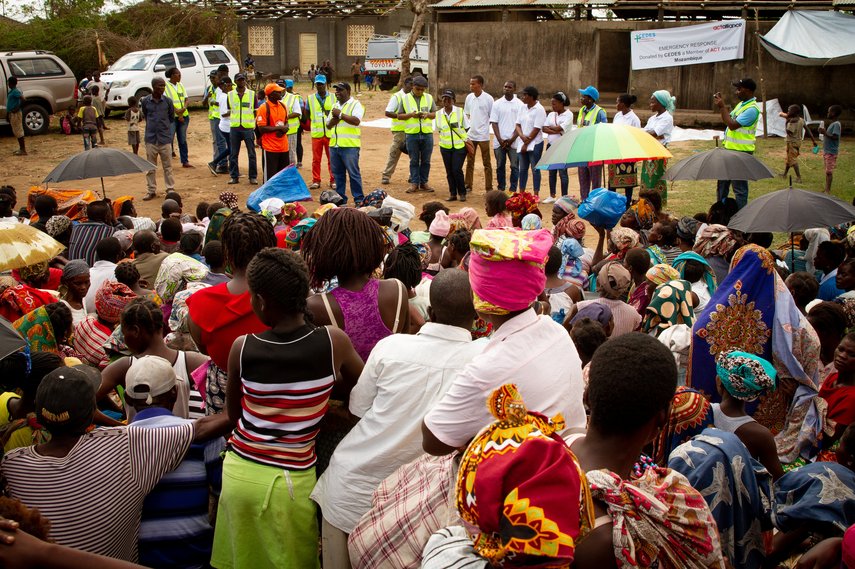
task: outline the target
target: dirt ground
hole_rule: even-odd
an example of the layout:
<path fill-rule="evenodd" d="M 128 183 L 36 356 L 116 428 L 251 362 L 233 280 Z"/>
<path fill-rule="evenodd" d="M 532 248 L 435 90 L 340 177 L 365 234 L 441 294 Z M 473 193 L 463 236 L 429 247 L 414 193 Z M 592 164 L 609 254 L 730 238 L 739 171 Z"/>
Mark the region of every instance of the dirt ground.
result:
<path fill-rule="evenodd" d="M 249 185 L 247 177 L 247 162 L 245 148 L 240 157 L 241 184 L 228 186 L 229 175 L 213 176 L 205 165 L 212 157 L 211 139 L 206 110 L 198 107 L 192 109 L 188 137 L 190 163 L 196 168 L 182 168 L 177 158 L 173 159 L 176 191 L 182 195 L 185 211 L 192 214 L 200 201 L 214 202 L 221 191 L 234 191 L 243 203 L 256 186 Z M 39 185 L 46 175 L 63 160 L 83 150 L 81 136 L 60 134 L 55 119 L 50 134 L 27 139 L 28 157 L 11 156 L 18 145 L 10 135 L 0 137 L 0 183 L 14 186 L 18 191 L 19 207 L 24 204 L 26 192 L 30 186 Z M 387 129 L 364 127 L 362 131 L 362 147 L 360 162 L 365 194 L 382 187 L 391 196 L 414 203 L 417 213 L 424 202 L 448 198 L 449 193 L 439 147 L 435 145 L 431 163 L 430 185 L 436 193 L 406 194 L 409 160 L 403 154 L 389 186 L 381 186 L 381 174 L 387 159 L 391 136 Z M 161 199 L 145 202 L 141 199 L 146 193 L 145 176 L 140 174 L 104 179 L 107 196 L 114 198 L 124 195 L 134 196 L 138 214 L 159 218 Z M 465 205 L 458 202 L 448 203 L 452 212 L 466 206 L 474 207 L 486 220 L 484 210 L 484 180 L 480 153 L 476 158 L 474 189 Z M 358 98 L 366 108 L 364 122 L 382 118 L 390 94 L 380 91 L 359 93 Z M 107 120 L 108 129 L 105 134 L 107 146 L 128 150 L 126 128 L 121 115 L 115 114 Z M 302 175 L 307 184 L 311 184 L 311 139 L 309 133 L 303 133 L 304 153 Z M 90 189 L 101 195 L 100 181 L 95 179 L 61 183 L 54 186 L 70 189 Z M 319 192 L 327 188 L 326 161 L 325 156 L 322 165 L 322 188 L 312 191 L 314 201 L 305 205 L 310 212 L 317 208 Z M 577 176 L 570 170 L 570 194 L 579 196 Z M 541 205 L 545 225 L 549 226 L 551 205 Z M 548 197 L 547 176 L 544 172 L 540 198 Z M 305 96 L 310 93 L 310 84 L 299 84 L 296 90 Z M 162 173 L 158 171 L 158 195 L 162 197 L 164 192 Z M 261 166 L 260 153 L 257 153 L 259 170 Z M 417 221 L 412 227 L 423 229 Z M 144 156 L 144 146 L 139 152 Z"/>

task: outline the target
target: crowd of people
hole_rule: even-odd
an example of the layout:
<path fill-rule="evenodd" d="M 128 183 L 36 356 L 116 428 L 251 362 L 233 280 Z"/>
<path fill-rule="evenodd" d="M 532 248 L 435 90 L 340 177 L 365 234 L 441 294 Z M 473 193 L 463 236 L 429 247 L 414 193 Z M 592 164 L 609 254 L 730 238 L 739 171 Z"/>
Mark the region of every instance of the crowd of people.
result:
<path fill-rule="evenodd" d="M 722 181 L 716 203 L 694 216 L 675 215 L 663 204 L 662 161 L 579 168 L 580 196 L 570 196 L 567 170 L 550 170 L 550 195 L 541 201 L 539 159 L 573 124 L 568 95 L 556 92 L 547 116 L 536 89 L 505 82 L 503 97 L 494 101 L 477 75 L 462 109 L 447 89 L 436 106 L 424 77 L 409 78 L 388 104 L 394 138 L 382 180 L 389 181 L 404 149 L 410 158 L 408 194 L 427 192 L 435 129 L 452 201 L 467 201 L 479 148 L 485 169 L 485 208 L 452 210 L 440 200 L 417 207 L 380 189 L 363 194 L 359 162 L 359 126 L 365 110 L 342 81 L 328 94 L 326 75 L 314 76 L 315 92 L 304 102 L 287 82 L 267 84 L 261 105 L 242 75 L 211 74 L 212 175 L 229 172 L 231 184 L 240 182 L 236 154 L 245 143 L 254 182 L 254 131 L 261 135 L 265 180 L 289 164 L 300 123 L 312 133 L 314 190 L 320 188 L 320 155 L 327 153 L 331 184 L 315 209 L 273 198 L 248 211 L 233 191 L 187 209 L 170 173 L 173 136 L 186 166 L 186 105 L 180 99 L 180 72 L 171 69 L 139 104 L 147 155 L 162 160 L 167 188 L 157 220 L 138 214 L 132 196 L 88 202 L 82 210 L 63 211 L 49 190 L 30 197 L 33 214 L 26 220 L 15 209 L 22 197 L 11 186 L 0 187 L 0 223 L 36 242 L 46 234 L 64 249 L 0 274 L 0 318 L 4 319 L 0 406 L 0 564 L 16 567 L 300 568 L 601 567 L 725 568 L 855 566 L 855 317 L 855 226 L 817 227 L 774 247 L 772 234 L 743 234 L 726 227 L 748 197 L 745 183 Z M 751 153 L 758 119 L 752 80 L 734 83 L 739 104 L 731 111 L 722 103 L 726 147 Z M 628 208 L 614 227 L 588 227 L 578 206 L 605 178 L 626 191 Z M 646 130 L 665 145 L 670 141 L 675 100 L 666 90 L 652 93 Z M 578 129 L 609 120 L 595 87 L 579 89 Z M 640 127 L 633 96 L 623 95 L 612 121 Z M 145 200 L 158 197 L 153 173 Z"/>

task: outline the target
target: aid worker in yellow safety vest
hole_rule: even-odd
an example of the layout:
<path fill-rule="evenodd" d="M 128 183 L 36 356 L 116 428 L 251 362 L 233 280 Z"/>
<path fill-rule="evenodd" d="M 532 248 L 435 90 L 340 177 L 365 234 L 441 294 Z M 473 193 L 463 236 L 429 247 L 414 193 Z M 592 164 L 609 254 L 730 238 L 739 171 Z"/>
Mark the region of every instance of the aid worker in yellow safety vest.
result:
<path fill-rule="evenodd" d="M 280 79 L 277 84 L 284 87 L 285 91 L 282 95 L 282 102 L 288 110 L 288 130 L 287 134 L 289 146 L 289 151 L 290 163 L 302 167 L 299 162 L 297 153 L 298 145 L 298 129 L 302 114 L 302 100 L 301 96 L 293 91 L 294 81 L 290 79 L 282 81 Z"/>
<path fill-rule="evenodd" d="M 434 192 L 428 185 L 428 181 L 430 170 L 430 160 L 433 148 L 433 120 L 436 115 L 436 106 L 432 97 L 427 91 L 428 82 L 422 75 L 414 78 L 412 91 L 403 98 L 404 114 L 398 114 L 398 118 L 405 121 L 406 144 L 410 160 L 410 187 L 406 193 L 425 192 Z"/>
<path fill-rule="evenodd" d="M 308 103 L 309 117 L 311 124 L 312 154 L 312 183 L 309 189 L 319 189 L 321 184 L 321 156 L 326 153 L 330 185 L 332 189 L 337 189 L 330 161 L 330 142 L 329 133 L 326 125 L 335 102 L 335 97 L 327 91 L 327 80 L 323 74 L 319 73 L 315 77 L 314 84 L 316 92 L 309 96 Z"/>
<path fill-rule="evenodd" d="M 339 82 L 333 86 L 335 93 L 336 102 L 333 107 L 326 125 L 330 135 L 330 162 L 334 177 L 337 182 L 336 189 L 337 193 L 347 202 L 346 185 L 347 178 L 350 178 L 350 188 L 356 207 L 360 206 L 364 196 L 359 161 L 361 145 L 361 133 L 360 124 L 364 114 L 364 108 L 359 101 L 351 97 L 351 86 L 346 82 Z"/>
<path fill-rule="evenodd" d="M 761 110 L 754 95 L 756 84 L 752 78 L 744 78 L 733 83 L 735 94 L 739 102 L 731 111 L 724 102 L 721 93 L 715 93 L 713 97 L 716 106 L 726 127 L 723 145 L 725 149 L 744 152 L 753 154 L 755 150 L 756 132 Z M 717 195 L 718 201 L 722 202 L 727 198 L 732 185 L 738 209 L 744 208 L 748 201 L 748 180 L 719 180 L 717 184 Z"/>
<path fill-rule="evenodd" d="M 403 98 L 411 92 L 413 83 L 413 77 L 407 77 L 404 81 L 402 90 L 397 91 L 391 96 L 385 112 L 385 116 L 392 119 L 391 131 L 393 136 L 386 165 L 382 173 L 381 184 L 388 185 L 395 170 L 401 155 L 406 146 L 405 121 L 398 118 L 398 115 L 404 113 L 403 102 Z"/>
<path fill-rule="evenodd" d="M 175 119 L 172 123 L 173 139 L 177 138 L 180 159 L 183 168 L 188 168 L 194 167 L 189 163 L 189 156 L 187 142 L 187 130 L 189 125 L 190 119 L 189 111 L 187 109 L 187 95 L 186 90 L 181 82 L 181 72 L 174 67 L 167 70 L 166 75 L 166 87 L 164 95 L 168 98 L 172 100 L 175 111 Z"/>
<path fill-rule="evenodd" d="M 212 150 L 214 158 L 223 153 L 227 148 L 225 138 L 218 135 L 220 120 L 219 106 L 217 100 L 220 82 L 220 75 L 216 70 L 212 70 L 209 75 L 210 84 L 206 87 L 205 96 L 202 102 L 202 106 L 207 106 L 212 140 Z M 215 165 L 215 170 L 219 173 L 228 173 L 227 156 Z"/>
<path fill-rule="evenodd" d="M 598 91 L 594 86 L 590 85 L 585 88 L 579 90 L 582 107 L 577 114 L 577 128 L 584 128 L 595 124 L 608 122 L 606 112 L 596 104 L 600 96 Z M 602 186 L 602 165 L 595 166 L 580 166 L 577 170 L 581 196 L 583 200 L 587 198 L 590 191 Z"/>
<path fill-rule="evenodd" d="M 466 191 L 463 167 L 466 157 L 471 146 L 467 133 L 469 126 L 463 108 L 454 105 L 455 94 L 453 90 L 447 89 L 441 93 L 441 108 L 436 115 L 435 124 L 439 137 L 440 151 L 445 169 L 449 188 L 449 196 L 446 201 L 466 201 Z"/>

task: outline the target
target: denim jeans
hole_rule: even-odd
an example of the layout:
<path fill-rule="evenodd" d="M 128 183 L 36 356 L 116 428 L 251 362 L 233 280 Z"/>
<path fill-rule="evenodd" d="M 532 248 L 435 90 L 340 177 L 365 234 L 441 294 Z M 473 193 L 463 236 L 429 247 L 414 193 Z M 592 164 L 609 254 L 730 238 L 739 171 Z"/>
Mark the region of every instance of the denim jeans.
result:
<path fill-rule="evenodd" d="M 446 172 L 449 191 L 449 195 L 453 197 L 466 195 L 465 179 L 464 178 L 463 165 L 468 154 L 465 147 L 460 149 L 444 148 L 439 148 Z"/>
<path fill-rule="evenodd" d="M 430 161 L 434 142 L 432 133 L 422 134 L 406 134 L 406 143 L 410 161 L 410 177 L 411 183 L 425 186 L 428 182 L 430 171 Z"/>
<path fill-rule="evenodd" d="M 717 185 L 717 197 L 718 201 L 723 202 L 728 196 L 731 185 L 732 186 L 738 209 L 741 209 L 747 205 L 748 201 L 748 197 L 749 189 L 747 180 L 718 180 Z"/>
<path fill-rule="evenodd" d="M 222 148 L 214 158 L 212 162 L 219 167 L 220 164 L 227 165 L 227 161 L 230 157 L 231 151 L 230 133 L 221 131 L 218 126 L 216 131 L 217 139 L 217 146 L 222 145 Z"/>
<path fill-rule="evenodd" d="M 234 179 L 238 179 L 240 175 L 238 161 L 240 151 L 241 143 L 246 145 L 249 164 L 249 179 L 257 179 L 257 167 L 256 152 L 254 142 L 254 130 L 251 128 L 232 127 L 230 131 L 230 152 L 229 167 L 230 177 Z"/>
<path fill-rule="evenodd" d="M 496 160 L 496 177 L 498 190 L 506 190 L 506 180 L 505 165 L 509 158 L 510 166 L 510 191 L 516 193 L 519 174 L 519 158 L 516 149 L 511 146 L 504 148 L 500 147 L 494 148 L 494 153 Z"/>
<path fill-rule="evenodd" d="M 538 196 L 541 183 L 541 171 L 535 168 L 542 156 L 544 145 L 542 141 L 527 151 L 519 154 L 519 187 L 520 191 L 524 191 L 527 185 L 528 175 L 530 168 L 532 173 L 533 193 Z"/>
<path fill-rule="evenodd" d="M 336 181 L 336 192 L 347 202 L 346 188 L 347 176 L 350 180 L 350 188 L 355 204 L 360 204 L 364 198 L 359 162 L 360 148 L 356 148 L 348 147 L 344 148 L 331 146 L 329 149 L 330 153 L 330 162 L 333 176 Z"/>
<path fill-rule="evenodd" d="M 173 137 L 177 138 L 179 150 L 180 163 L 185 164 L 189 163 L 187 139 L 187 129 L 189 125 L 190 115 L 183 117 L 183 122 L 180 122 L 176 119 L 170 123 L 171 133 Z"/>
<path fill-rule="evenodd" d="M 578 176 L 580 188 L 580 193 L 583 200 L 587 198 L 591 190 L 601 187 L 602 175 L 602 165 L 596 166 L 580 166 L 578 169 Z"/>
<path fill-rule="evenodd" d="M 215 157 L 214 162 L 217 167 L 222 167 L 227 165 L 227 160 L 228 154 L 223 158 L 217 161 L 216 157 L 226 151 L 228 142 L 228 135 L 219 130 L 220 118 L 216 119 L 210 119 L 209 121 L 211 129 L 213 157 Z"/>
<path fill-rule="evenodd" d="M 551 197 L 556 197 L 557 182 L 560 178 L 561 188 L 561 196 L 567 196 L 569 188 L 569 177 L 567 169 L 563 168 L 564 169 L 551 170 L 553 169 L 548 170 L 548 174 L 549 192 Z"/>

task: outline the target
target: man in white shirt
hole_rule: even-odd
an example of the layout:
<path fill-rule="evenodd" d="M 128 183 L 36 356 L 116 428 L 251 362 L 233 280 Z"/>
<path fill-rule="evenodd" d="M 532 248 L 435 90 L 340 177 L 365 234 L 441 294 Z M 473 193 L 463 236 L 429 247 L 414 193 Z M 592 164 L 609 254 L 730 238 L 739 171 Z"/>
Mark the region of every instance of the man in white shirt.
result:
<path fill-rule="evenodd" d="M 225 163 L 231 159 L 230 137 L 231 121 L 231 114 L 228 99 L 233 86 L 231 79 L 227 75 L 220 80 L 220 88 L 215 91 L 216 102 L 219 110 L 219 121 L 217 131 L 217 135 L 221 138 L 218 142 L 221 148 L 219 154 L 215 156 L 213 161 L 208 163 L 208 167 L 212 174 L 216 175 L 221 173 L 218 164 Z"/>
<path fill-rule="evenodd" d="M 521 192 L 526 190 L 529 169 L 531 168 L 534 194 L 539 195 L 541 180 L 541 172 L 536 167 L 541 157 L 543 150 L 543 139 L 541 131 L 545 122 L 546 114 L 544 109 L 538 100 L 538 90 L 532 86 L 528 86 L 523 89 L 522 101 L 524 105 L 519 114 L 516 124 L 516 132 L 522 144 L 519 154 L 519 188 Z"/>
<path fill-rule="evenodd" d="M 471 93 L 467 96 L 464 106 L 464 112 L 469 123 L 468 139 L 473 142 L 475 149 L 473 154 L 467 154 L 465 181 L 467 193 L 472 192 L 475 164 L 475 155 L 480 151 L 484 170 L 485 186 L 485 192 L 493 190 L 493 174 L 490 153 L 490 117 L 493 106 L 493 97 L 483 89 L 485 79 L 480 75 L 474 75 L 470 80 L 470 87 Z"/>
<path fill-rule="evenodd" d="M 496 175 L 498 190 L 503 191 L 507 190 L 505 167 L 506 162 L 510 161 L 510 192 L 516 192 L 519 172 L 518 161 L 518 152 L 522 146 L 522 142 L 518 138 L 516 131 L 516 124 L 519 112 L 524 105 L 515 95 L 516 85 L 514 81 L 508 80 L 503 87 L 503 97 L 495 101 L 492 107 L 490 115 L 490 121 L 494 136 L 493 143 L 493 148 L 496 160 Z"/>
<path fill-rule="evenodd" d="M 103 283 L 108 280 L 115 280 L 115 269 L 118 263 L 124 256 L 120 242 L 114 237 L 108 237 L 101 240 L 95 246 L 96 260 L 90 270 L 90 287 L 84 299 L 84 306 L 87 312 L 91 314 L 95 314 L 95 297 L 98 290 Z"/>
<path fill-rule="evenodd" d="M 404 114 L 403 97 L 410 93 L 412 89 L 413 81 L 413 77 L 408 77 L 404 80 L 403 89 L 394 93 L 390 98 L 385 111 L 385 116 L 392 119 L 392 123 L 391 130 L 393 138 L 389 151 L 389 155 L 383 172 L 381 181 L 383 185 L 388 185 L 395 170 L 403 150 L 406 146 L 406 137 L 404 121 L 397 118 L 399 113 Z"/>
<path fill-rule="evenodd" d="M 467 273 L 456 269 L 441 271 L 432 282 L 430 290 L 430 319 L 416 335 L 395 334 L 380 341 L 372 351 L 360 378 L 350 395 L 350 412 L 362 418 L 336 449 L 328 467 L 319 480 L 311 496 L 320 506 L 323 514 L 324 567 L 344 567 L 340 560 L 347 560 L 347 535 L 353 531 L 361 517 L 371 509 L 373 493 L 378 485 L 398 468 L 422 455 L 421 424 L 423 417 L 447 390 L 463 368 L 485 348 L 487 340 L 472 341 L 470 330 L 475 316 Z"/>
<path fill-rule="evenodd" d="M 521 233 L 508 231 L 508 239 L 517 239 L 517 256 L 512 258 L 492 257 L 488 259 L 473 251 L 470 260 L 469 278 L 480 315 L 493 325 L 494 332 L 483 352 L 477 356 L 462 370 L 446 393 L 424 418 L 422 429 L 424 451 L 434 455 L 443 455 L 465 446 L 479 431 L 493 421 L 486 404 L 488 396 L 497 388 L 506 383 L 516 384 L 528 408 L 552 417 L 561 412 L 567 429 L 585 427 L 586 417 L 582 401 L 583 393 L 582 365 L 575 346 L 563 327 L 547 316 L 538 316 L 531 307 L 545 286 L 546 278 L 543 267 L 552 244 L 549 230 L 536 230 Z M 484 229 L 473 232 L 473 242 L 483 238 Z M 513 282 L 515 287 L 505 287 L 505 282 Z M 496 274 L 502 274 L 498 285 Z"/>

